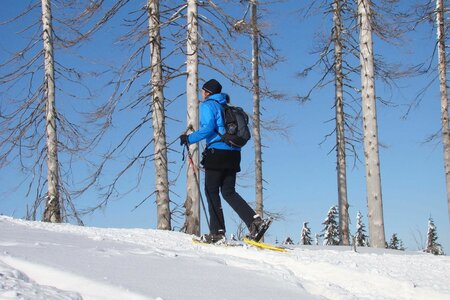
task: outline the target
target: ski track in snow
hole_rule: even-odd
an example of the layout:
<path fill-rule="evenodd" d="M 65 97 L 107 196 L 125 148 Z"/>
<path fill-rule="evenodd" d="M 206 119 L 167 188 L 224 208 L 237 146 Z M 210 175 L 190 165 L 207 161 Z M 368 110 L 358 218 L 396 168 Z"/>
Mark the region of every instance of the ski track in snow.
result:
<path fill-rule="evenodd" d="M 91 278 L 85 278 L 82 269 L 70 265 L 70 271 L 58 270 L 62 262 L 53 262 L 54 265 L 42 265 L 48 261 L 37 262 L 8 252 L 8 249 L 22 249 L 23 256 L 34 249 L 52 247 L 73 255 L 79 252 L 88 252 L 96 257 L 97 261 L 109 260 L 113 263 L 118 259 L 126 259 L 130 261 L 130 267 L 139 268 L 143 257 L 151 264 L 148 271 L 160 271 L 152 268 L 163 268 L 165 264 L 175 269 L 167 277 L 175 276 L 173 286 L 177 283 L 183 288 L 183 278 L 176 278 L 176 268 L 189 268 L 190 264 L 197 266 L 203 270 L 242 270 L 247 273 L 244 278 L 253 284 L 256 279 L 252 279 L 253 274 L 261 277 L 262 282 L 275 281 L 274 286 L 282 284 L 286 293 L 281 293 L 279 297 L 287 297 L 297 292 L 311 295 L 307 299 L 450 299 L 450 258 L 446 256 L 436 256 L 415 252 L 404 252 L 381 249 L 360 248 L 357 254 L 348 247 L 315 247 L 293 246 L 293 250 L 287 253 L 280 253 L 248 247 L 227 247 L 193 244 L 190 236 L 182 233 L 140 229 L 120 229 L 80 227 L 67 224 L 52 224 L 37 222 L 28 222 L 0 216 L 0 225 L 26 226 L 30 232 L 34 230 L 42 230 L 41 235 L 49 231 L 62 234 L 58 239 L 50 241 L 3 240 L 0 230 L 0 238 L 0 267 L 0 299 L 128 299 L 134 300 L 149 299 L 164 299 L 155 293 L 151 298 L 142 296 L 146 293 L 138 283 L 134 286 L 128 282 L 121 286 L 112 286 L 115 278 L 101 278 L 93 260 L 87 262 L 93 264 Z M 176 299 L 183 299 L 182 295 L 170 290 L 170 283 L 162 282 L 155 285 L 156 293 L 159 285 L 162 293 L 166 292 Z M 217 291 L 218 299 L 233 299 L 233 291 L 226 295 L 220 288 L 211 287 L 207 292 L 213 294 Z M 19 298 L 17 290 L 27 293 L 42 293 L 42 297 Z M 220 280 L 220 275 L 212 271 L 206 275 L 213 281 Z M 68 244 L 63 237 L 71 234 L 76 244 Z M 52 282 L 65 281 L 71 284 L 65 285 L 60 283 L 55 287 L 51 287 Z M 78 290 L 74 291 L 73 286 L 83 287 L 82 298 Z M 202 299 L 210 299 L 208 295 L 204 295 Z M 255 292 L 255 300 L 260 296 Z M 36 278 L 46 278 L 40 281 Z M 200 276 L 194 272 L 193 276 Z"/>

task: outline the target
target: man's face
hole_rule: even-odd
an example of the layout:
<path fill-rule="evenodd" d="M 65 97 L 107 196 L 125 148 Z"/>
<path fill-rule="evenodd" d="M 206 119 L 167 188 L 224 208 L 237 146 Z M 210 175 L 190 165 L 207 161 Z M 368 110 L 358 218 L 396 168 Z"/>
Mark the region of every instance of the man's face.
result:
<path fill-rule="evenodd" d="M 203 100 L 204 100 L 211 94 L 202 89 L 201 91 Z"/>

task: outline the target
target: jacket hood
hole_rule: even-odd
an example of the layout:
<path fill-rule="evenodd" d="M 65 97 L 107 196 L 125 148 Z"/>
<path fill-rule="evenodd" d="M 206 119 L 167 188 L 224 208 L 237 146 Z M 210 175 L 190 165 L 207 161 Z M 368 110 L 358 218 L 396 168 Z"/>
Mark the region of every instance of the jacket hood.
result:
<path fill-rule="evenodd" d="M 217 93 L 219 94 L 214 94 L 209 96 L 206 100 L 213 100 L 219 102 L 221 104 L 226 104 L 227 102 L 227 97 L 228 95 L 224 93 Z"/>

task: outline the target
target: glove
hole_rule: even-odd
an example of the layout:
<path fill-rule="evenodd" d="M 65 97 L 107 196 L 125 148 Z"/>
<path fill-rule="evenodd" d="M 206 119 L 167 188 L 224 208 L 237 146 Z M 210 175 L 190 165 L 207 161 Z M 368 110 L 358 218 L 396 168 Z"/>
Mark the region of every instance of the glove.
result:
<path fill-rule="evenodd" d="M 187 145 L 189 144 L 188 139 L 188 135 L 184 134 L 183 134 L 179 137 L 180 139 L 180 145 L 182 146 Z"/>

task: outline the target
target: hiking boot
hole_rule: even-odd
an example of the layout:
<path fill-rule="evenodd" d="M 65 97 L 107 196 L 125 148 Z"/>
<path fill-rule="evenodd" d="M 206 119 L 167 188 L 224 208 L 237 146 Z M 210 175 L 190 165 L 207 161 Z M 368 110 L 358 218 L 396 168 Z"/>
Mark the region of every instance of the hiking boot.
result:
<path fill-rule="evenodd" d="M 200 240 L 205 243 L 209 243 L 213 244 L 218 243 L 222 243 L 226 240 L 224 231 L 220 230 L 219 231 L 218 233 L 213 233 L 205 234 L 200 237 Z"/>
<path fill-rule="evenodd" d="M 263 219 L 258 215 L 255 215 L 253 221 L 249 227 L 249 233 L 248 237 L 253 240 L 256 238 L 263 228 L 265 223 Z"/>

